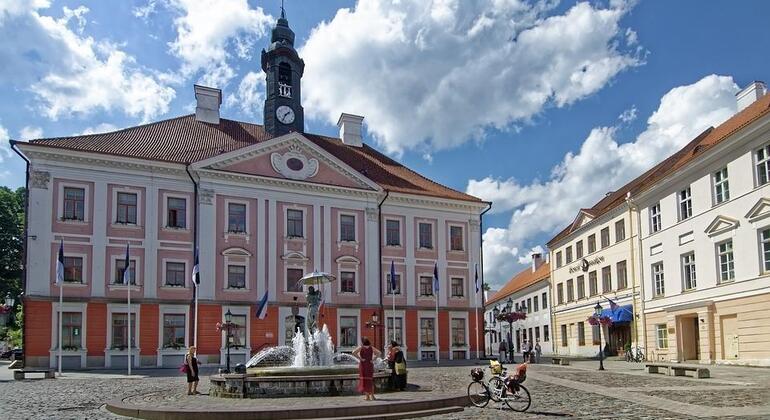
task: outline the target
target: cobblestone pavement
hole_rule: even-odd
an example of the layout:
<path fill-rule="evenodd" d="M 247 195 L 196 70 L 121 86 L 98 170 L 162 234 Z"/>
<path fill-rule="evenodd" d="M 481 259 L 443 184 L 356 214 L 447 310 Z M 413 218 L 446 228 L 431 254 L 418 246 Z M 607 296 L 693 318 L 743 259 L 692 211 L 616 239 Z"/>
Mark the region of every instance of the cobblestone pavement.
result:
<path fill-rule="evenodd" d="M 433 417 L 432 419 L 485 419 L 510 418 L 533 419 L 557 418 L 606 419 L 693 419 L 711 416 L 728 419 L 770 419 L 770 369 L 756 369 L 742 368 L 718 369 L 717 379 L 701 380 L 649 375 L 625 365 L 610 365 L 607 372 L 596 372 L 594 364 L 575 364 L 571 366 L 532 365 L 526 384 L 531 393 L 533 401 L 528 413 L 514 413 L 508 410 L 498 410 L 493 402 L 485 409 L 469 408 L 462 412 Z M 186 396 L 184 380 L 175 370 L 153 371 L 136 371 L 141 377 L 127 378 L 113 374 L 86 373 L 68 374 L 57 380 L 0 381 L 0 412 L 12 419 L 120 419 L 102 408 L 106 402 L 120 398 L 138 405 L 199 407 L 226 406 L 250 406 L 258 409 L 286 407 L 300 401 L 304 404 L 342 405 L 365 404 L 360 397 L 293 398 L 265 400 L 226 400 L 205 396 Z M 381 400 L 402 400 L 464 394 L 470 381 L 469 373 L 472 366 L 410 367 L 409 382 L 421 386 L 421 391 L 380 395 Z M 203 377 L 200 389 L 205 392 L 208 388 L 207 378 Z"/>

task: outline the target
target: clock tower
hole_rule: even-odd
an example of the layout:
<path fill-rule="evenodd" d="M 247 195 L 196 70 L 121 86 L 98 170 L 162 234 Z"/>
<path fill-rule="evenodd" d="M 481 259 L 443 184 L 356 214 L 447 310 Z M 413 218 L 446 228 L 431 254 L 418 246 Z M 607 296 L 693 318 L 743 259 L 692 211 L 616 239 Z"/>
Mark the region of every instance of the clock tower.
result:
<path fill-rule="evenodd" d="M 266 97 L 264 105 L 264 125 L 267 132 L 273 136 L 279 136 L 291 132 L 304 132 L 304 118 L 301 102 L 301 80 L 304 70 L 304 62 L 299 56 L 294 47 L 295 34 L 289 27 L 283 7 L 281 7 L 281 15 L 272 31 L 271 42 L 266 51 L 262 49 L 261 60 L 262 69 L 266 74 Z"/>

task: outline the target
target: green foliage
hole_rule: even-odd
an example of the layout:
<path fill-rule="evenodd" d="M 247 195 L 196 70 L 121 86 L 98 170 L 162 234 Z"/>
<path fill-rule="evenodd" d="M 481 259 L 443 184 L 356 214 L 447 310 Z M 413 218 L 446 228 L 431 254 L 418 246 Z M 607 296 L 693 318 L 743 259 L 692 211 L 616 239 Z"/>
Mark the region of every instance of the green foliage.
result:
<path fill-rule="evenodd" d="M 24 225 L 24 207 L 25 191 L 22 187 L 14 191 L 6 187 L 0 187 L 0 304 L 4 303 L 5 295 L 10 294 L 16 301 L 15 316 L 13 322 L 8 331 L 9 335 L 14 346 L 21 346 L 21 329 L 22 321 L 21 310 L 22 306 L 19 297 L 22 291 L 21 284 Z"/>

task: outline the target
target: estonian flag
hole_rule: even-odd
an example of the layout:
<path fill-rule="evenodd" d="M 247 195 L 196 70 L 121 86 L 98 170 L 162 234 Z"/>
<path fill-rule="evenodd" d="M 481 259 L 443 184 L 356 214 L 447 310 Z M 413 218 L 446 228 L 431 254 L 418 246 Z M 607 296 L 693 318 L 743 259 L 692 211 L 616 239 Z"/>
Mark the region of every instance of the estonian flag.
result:
<path fill-rule="evenodd" d="M 125 261 L 123 276 L 123 284 L 125 285 L 129 285 L 130 283 L 130 262 L 129 245 L 127 242 Z"/>
<path fill-rule="evenodd" d="M 267 314 L 268 298 L 268 291 L 265 291 L 264 295 L 258 303 L 256 311 L 256 317 L 261 320 L 265 318 Z"/>
<path fill-rule="evenodd" d="M 474 266 L 474 272 L 475 280 L 474 278 L 475 284 L 475 289 L 477 295 L 479 292 L 478 273 L 478 266 L 477 262 Z"/>
<path fill-rule="evenodd" d="M 437 263 L 435 263 L 434 268 L 434 292 L 437 296 L 438 295 L 439 289 L 439 279 L 438 272 Z"/>
<path fill-rule="evenodd" d="M 196 289 L 199 284 L 199 262 L 198 249 L 196 248 L 194 260 L 194 265 L 192 271 L 192 282 Z"/>
<path fill-rule="evenodd" d="M 64 278 L 64 260 L 63 243 L 63 239 L 60 244 L 60 248 L 58 252 L 57 264 L 56 269 L 56 276 L 55 285 L 59 285 L 63 284 Z"/>
<path fill-rule="evenodd" d="M 391 294 L 394 295 L 396 294 L 396 289 L 397 285 L 395 269 L 394 265 L 394 261 L 391 261 L 390 276 L 390 284 Z"/>

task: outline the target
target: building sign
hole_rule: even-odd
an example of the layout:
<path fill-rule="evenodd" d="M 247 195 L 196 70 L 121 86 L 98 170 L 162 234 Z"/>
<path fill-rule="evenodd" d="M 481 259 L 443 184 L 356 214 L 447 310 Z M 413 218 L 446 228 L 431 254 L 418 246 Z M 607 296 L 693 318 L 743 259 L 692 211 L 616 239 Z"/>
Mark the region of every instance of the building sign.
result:
<path fill-rule="evenodd" d="M 571 274 L 578 271 L 587 272 L 591 266 L 597 265 L 603 263 L 605 259 L 602 255 L 589 260 L 584 258 L 579 265 L 576 265 L 569 268 L 569 273 Z"/>

